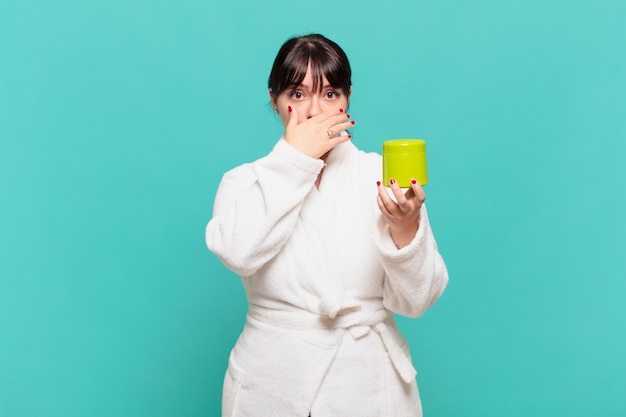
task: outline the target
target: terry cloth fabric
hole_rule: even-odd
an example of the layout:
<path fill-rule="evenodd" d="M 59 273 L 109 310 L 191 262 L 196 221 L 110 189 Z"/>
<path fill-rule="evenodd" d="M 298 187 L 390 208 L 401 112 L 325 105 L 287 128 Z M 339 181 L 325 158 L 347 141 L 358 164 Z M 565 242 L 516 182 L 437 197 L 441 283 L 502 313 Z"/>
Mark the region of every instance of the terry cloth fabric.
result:
<path fill-rule="evenodd" d="M 393 313 L 417 318 L 440 297 L 448 281 L 448 275 L 431 230 L 425 205 L 421 208 L 419 229 L 411 244 L 397 250 L 376 204 L 376 181 L 381 177 L 381 158 L 378 154 L 361 152 L 350 141 L 337 146 L 324 162 L 299 153 L 281 138 L 268 155 L 254 162 L 237 167 L 224 175 L 216 197 L 213 216 L 206 229 L 206 244 L 228 268 L 241 275 L 249 303 L 249 311 L 243 331 L 231 353 L 223 391 L 223 416 L 290 416 L 305 415 L 378 417 L 421 416 L 421 406 L 408 346 L 396 326 Z M 323 167 L 324 171 L 318 189 L 314 183 Z"/>

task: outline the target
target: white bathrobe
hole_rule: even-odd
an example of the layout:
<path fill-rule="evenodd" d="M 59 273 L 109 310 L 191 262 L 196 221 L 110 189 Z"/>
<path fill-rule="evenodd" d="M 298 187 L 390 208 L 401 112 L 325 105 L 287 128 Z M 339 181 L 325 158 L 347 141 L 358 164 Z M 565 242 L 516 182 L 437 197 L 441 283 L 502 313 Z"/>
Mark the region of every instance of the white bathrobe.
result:
<path fill-rule="evenodd" d="M 293 148 L 281 138 L 268 156 L 226 172 L 220 184 L 215 201 L 213 216 L 206 228 L 206 244 L 227 267 L 242 277 L 249 304 L 246 324 L 230 356 L 224 383 L 222 416 L 297 417 L 388 417 L 421 416 L 421 406 L 408 346 L 396 326 L 393 313 L 414 317 L 420 316 L 443 292 L 449 278 L 430 227 L 425 206 L 421 208 L 419 230 L 411 243 L 400 250 L 396 248 L 376 203 L 376 181 L 381 179 L 381 158 L 378 154 L 361 152 L 349 141 L 331 150 L 326 162 L 306 156 Z M 318 189 L 314 183 L 323 168 L 323 174 Z"/>

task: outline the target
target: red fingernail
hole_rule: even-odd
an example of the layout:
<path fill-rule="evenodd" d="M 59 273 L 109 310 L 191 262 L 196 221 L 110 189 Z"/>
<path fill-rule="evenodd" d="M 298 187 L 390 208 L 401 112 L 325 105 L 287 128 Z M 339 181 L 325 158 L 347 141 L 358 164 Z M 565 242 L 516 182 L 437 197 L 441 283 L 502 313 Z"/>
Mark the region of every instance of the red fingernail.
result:
<path fill-rule="evenodd" d="M 381 182 L 379 181 L 377 181 L 377 186 L 380 186 L 381 184 Z"/>
<path fill-rule="evenodd" d="M 348 135 L 348 138 L 351 139 L 352 137 L 352 135 Z"/>
<path fill-rule="evenodd" d="M 351 124 L 354 125 L 355 123 L 354 119 L 352 122 L 351 120 Z"/>
<path fill-rule="evenodd" d="M 340 113 L 343 113 L 344 111 L 345 110 L 341 108 L 339 109 Z"/>
<path fill-rule="evenodd" d="M 416 184 L 418 182 L 414 179 L 412 179 L 411 182 L 412 184 Z"/>
<path fill-rule="evenodd" d="M 292 112 L 292 107 L 290 106 L 288 106 L 288 111 L 291 112 Z"/>
<path fill-rule="evenodd" d="M 350 118 L 352 116 L 350 114 L 346 114 L 347 118 Z"/>
<path fill-rule="evenodd" d="M 392 178 L 391 180 L 390 178 L 390 182 L 389 180 L 390 184 L 395 184 L 396 181 Z"/>

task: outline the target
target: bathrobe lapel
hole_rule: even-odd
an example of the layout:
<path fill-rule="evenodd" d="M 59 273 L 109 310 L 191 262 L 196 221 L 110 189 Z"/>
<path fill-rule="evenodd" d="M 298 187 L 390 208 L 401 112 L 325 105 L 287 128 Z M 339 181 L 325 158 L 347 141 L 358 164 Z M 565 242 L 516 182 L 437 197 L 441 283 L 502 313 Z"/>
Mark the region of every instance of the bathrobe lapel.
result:
<path fill-rule="evenodd" d="M 318 271 L 314 280 L 308 284 L 313 285 L 311 289 L 319 298 L 319 304 L 315 307 L 316 313 L 333 318 L 342 310 L 358 308 L 358 301 L 347 297 L 344 289 L 343 280 L 345 273 L 345 266 L 341 256 L 350 248 L 346 248 L 346 242 L 350 240 L 350 236 L 345 236 L 346 230 L 346 221 L 351 217 L 340 214 L 353 209 L 349 203 L 354 200 L 352 196 L 356 191 L 353 185 L 357 183 L 354 171 L 354 165 L 348 162 L 353 147 L 352 143 L 348 142 L 334 148 L 328 156 L 319 187 L 312 189 L 305 202 L 301 214 L 302 220 L 301 224 L 305 225 L 308 239 L 316 254 L 315 259 L 319 260 Z"/>

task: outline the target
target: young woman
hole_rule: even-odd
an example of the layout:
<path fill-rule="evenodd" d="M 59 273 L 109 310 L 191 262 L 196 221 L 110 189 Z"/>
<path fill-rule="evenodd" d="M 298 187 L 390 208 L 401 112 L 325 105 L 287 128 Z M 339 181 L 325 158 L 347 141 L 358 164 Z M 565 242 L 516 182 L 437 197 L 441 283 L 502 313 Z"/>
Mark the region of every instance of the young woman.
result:
<path fill-rule="evenodd" d="M 335 43 L 319 34 L 289 39 L 278 52 L 268 82 L 270 100 L 286 131 L 266 157 L 230 170 L 223 177 L 216 196 L 213 215 L 206 229 L 206 244 L 228 268 L 241 276 L 250 303 L 245 327 L 231 353 L 223 391 L 223 416 L 340 417 L 421 416 L 421 406 L 409 349 L 394 320 L 393 313 L 417 318 L 435 302 L 446 288 L 448 276 L 428 221 L 424 191 L 415 180 L 406 194 L 391 180 L 393 200 L 381 182 L 381 156 L 356 149 L 347 130 L 355 123 L 348 111 L 351 89 L 351 69 L 344 51 Z"/>

